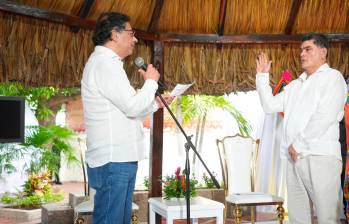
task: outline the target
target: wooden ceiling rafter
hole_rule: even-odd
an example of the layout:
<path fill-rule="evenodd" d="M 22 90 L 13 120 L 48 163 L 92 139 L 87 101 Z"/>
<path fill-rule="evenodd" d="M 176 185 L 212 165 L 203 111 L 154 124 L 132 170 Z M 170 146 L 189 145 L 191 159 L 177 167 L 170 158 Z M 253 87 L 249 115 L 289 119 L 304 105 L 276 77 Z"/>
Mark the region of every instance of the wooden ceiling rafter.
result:
<path fill-rule="evenodd" d="M 136 37 L 143 40 L 184 43 L 196 43 L 219 44 L 286 44 L 299 43 L 302 34 L 291 35 L 283 34 L 261 34 L 239 35 L 226 35 L 222 36 L 215 34 L 190 34 L 168 33 L 154 33 L 146 31 L 137 30 Z M 86 19 L 75 16 L 34 7 L 6 0 L 2 0 L 0 3 L 0 10 L 21 15 L 32 17 L 62 24 L 73 27 L 75 26 L 86 29 L 94 29 L 96 21 Z M 349 43 L 349 33 L 326 33 L 331 42 L 340 42 Z M 295 2 L 299 2 L 302 0 L 295 0 Z M 158 0 L 159 2 L 164 0 Z"/>
<path fill-rule="evenodd" d="M 295 23 L 296 18 L 298 14 L 302 1 L 303 0 L 293 0 L 291 9 L 286 27 L 284 31 L 285 34 L 290 35 L 292 33 L 293 27 Z"/>
<path fill-rule="evenodd" d="M 78 16 L 81 18 L 86 18 L 90 11 L 95 1 L 96 0 L 85 0 L 82 6 L 79 11 Z"/>
<path fill-rule="evenodd" d="M 85 0 L 78 13 L 78 17 L 82 18 L 86 18 L 88 15 L 94 3 L 94 0 Z M 72 27 L 72 31 L 76 33 L 77 32 L 78 32 L 80 28 L 78 27 Z"/>
<path fill-rule="evenodd" d="M 0 3 L 0 10 L 20 15 L 28 16 L 48 21 L 67 25 L 67 26 L 83 28 L 88 29 L 93 29 L 95 25 L 95 21 L 81 18 L 77 16 L 68 15 L 63 13 L 53 11 L 39 8 L 31 6 L 10 1 L 6 0 L 2 0 Z"/>
<path fill-rule="evenodd" d="M 281 34 L 261 34 L 239 35 L 230 35 L 220 36 L 216 34 L 193 34 L 189 35 L 185 34 L 167 33 L 158 34 L 158 39 L 161 41 L 168 42 L 191 43 L 196 43 L 219 44 L 299 44 L 300 39 L 301 41 L 302 34 L 289 35 Z M 328 37 L 330 42 L 349 42 L 349 33 L 326 33 L 325 35 Z"/>
<path fill-rule="evenodd" d="M 159 18 L 160 17 L 162 8 L 163 8 L 164 0 L 156 0 L 155 6 L 153 11 L 149 25 L 147 31 L 150 32 L 155 32 L 157 29 Z"/>
<path fill-rule="evenodd" d="M 220 3 L 220 9 L 219 18 L 218 31 L 218 35 L 222 36 L 223 34 L 224 36 L 224 30 L 226 14 L 227 4 L 227 0 L 221 0 Z"/>

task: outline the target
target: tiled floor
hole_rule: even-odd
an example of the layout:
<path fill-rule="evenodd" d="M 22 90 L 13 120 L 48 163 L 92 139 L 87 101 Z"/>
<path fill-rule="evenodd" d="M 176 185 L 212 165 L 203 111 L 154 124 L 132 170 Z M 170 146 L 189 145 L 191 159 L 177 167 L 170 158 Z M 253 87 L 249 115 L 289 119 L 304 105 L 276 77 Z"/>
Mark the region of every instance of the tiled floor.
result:
<path fill-rule="evenodd" d="M 68 202 L 69 198 L 69 193 L 84 193 L 84 186 L 83 182 L 65 182 L 61 185 L 55 185 L 53 186 L 54 190 L 59 191 L 63 191 L 65 195 L 65 197 L 64 201 L 67 202 Z"/>

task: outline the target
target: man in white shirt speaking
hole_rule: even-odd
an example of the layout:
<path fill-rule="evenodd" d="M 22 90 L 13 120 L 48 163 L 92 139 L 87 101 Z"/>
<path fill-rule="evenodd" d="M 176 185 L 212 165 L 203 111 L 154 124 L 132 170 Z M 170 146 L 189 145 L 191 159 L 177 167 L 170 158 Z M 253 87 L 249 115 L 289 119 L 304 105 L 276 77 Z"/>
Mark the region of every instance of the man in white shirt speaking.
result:
<path fill-rule="evenodd" d="M 265 113 L 284 112 L 283 143 L 284 156 L 288 158 L 287 167 L 287 182 L 289 218 L 291 223 L 302 224 L 312 223 L 312 209 L 314 204 L 319 224 L 330 224 L 340 222 L 338 217 L 340 194 L 340 178 L 342 165 L 339 138 L 339 124 L 344 114 L 344 105 L 346 101 L 347 86 L 341 72 L 331 68 L 326 62 L 329 45 L 326 35 L 311 33 L 303 36 L 301 47 L 301 65 L 304 72 L 296 79 L 287 85 L 283 91 L 274 97 L 269 82 L 269 73 L 271 62 L 264 53 L 260 54 L 256 61 L 257 65 L 256 86 Z"/>
<path fill-rule="evenodd" d="M 93 223 L 103 224 L 130 223 L 132 210 L 132 201 L 137 169 L 137 161 L 145 159 L 145 143 L 142 122 L 142 118 L 163 106 L 155 96 L 158 86 L 159 72 L 150 64 L 145 71 L 139 70 L 145 81 L 141 89 L 137 91 L 131 86 L 123 66 L 123 59 L 132 54 L 134 47 L 137 42 L 134 31 L 130 25 L 128 16 L 117 12 L 109 12 L 101 15 L 97 21 L 95 30 L 93 35 L 94 51 L 90 56 L 85 66 L 81 83 L 81 89 L 87 138 L 86 160 L 89 185 L 97 191 L 94 200 Z"/>

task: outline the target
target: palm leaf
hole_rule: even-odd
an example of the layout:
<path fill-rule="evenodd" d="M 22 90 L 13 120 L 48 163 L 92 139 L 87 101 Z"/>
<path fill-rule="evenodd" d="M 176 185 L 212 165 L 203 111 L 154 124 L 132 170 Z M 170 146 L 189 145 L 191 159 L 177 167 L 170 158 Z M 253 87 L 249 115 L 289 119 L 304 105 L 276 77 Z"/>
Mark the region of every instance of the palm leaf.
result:
<path fill-rule="evenodd" d="M 176 105 L 180 99 L 180 104 L 182 109 L 183 119 L 183 124 L 186 124 L 192 121 L 196 118 L 203 117 L 211 111 L 217 108 L 220 108 L 229 112 L 233 116 L 237 123 L 239 128 L 240 134 L 248 137 L 252 129 L 250 125 L 240 112 L 223 96 L 194 95 L 188 95 L 186 96 L 182 96 L 176 100 L 172 105 L 171 103 L 171 109 L 176 110 Z"/>

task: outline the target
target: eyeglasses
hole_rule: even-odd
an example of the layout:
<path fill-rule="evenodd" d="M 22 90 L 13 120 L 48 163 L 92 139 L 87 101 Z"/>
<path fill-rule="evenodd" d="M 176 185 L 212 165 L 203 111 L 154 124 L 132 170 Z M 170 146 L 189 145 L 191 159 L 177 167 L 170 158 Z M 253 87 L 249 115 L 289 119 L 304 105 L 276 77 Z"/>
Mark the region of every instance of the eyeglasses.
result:
<path fill-rule="evenodd" d="M 126 30 L 122 30 L 124 31 L 131 32 L 128 34 L 132 37 L 136 36 L 135 35 L 135 33 L 136 31 L 132 29 L 128 30 L 124 29 Z"/>

